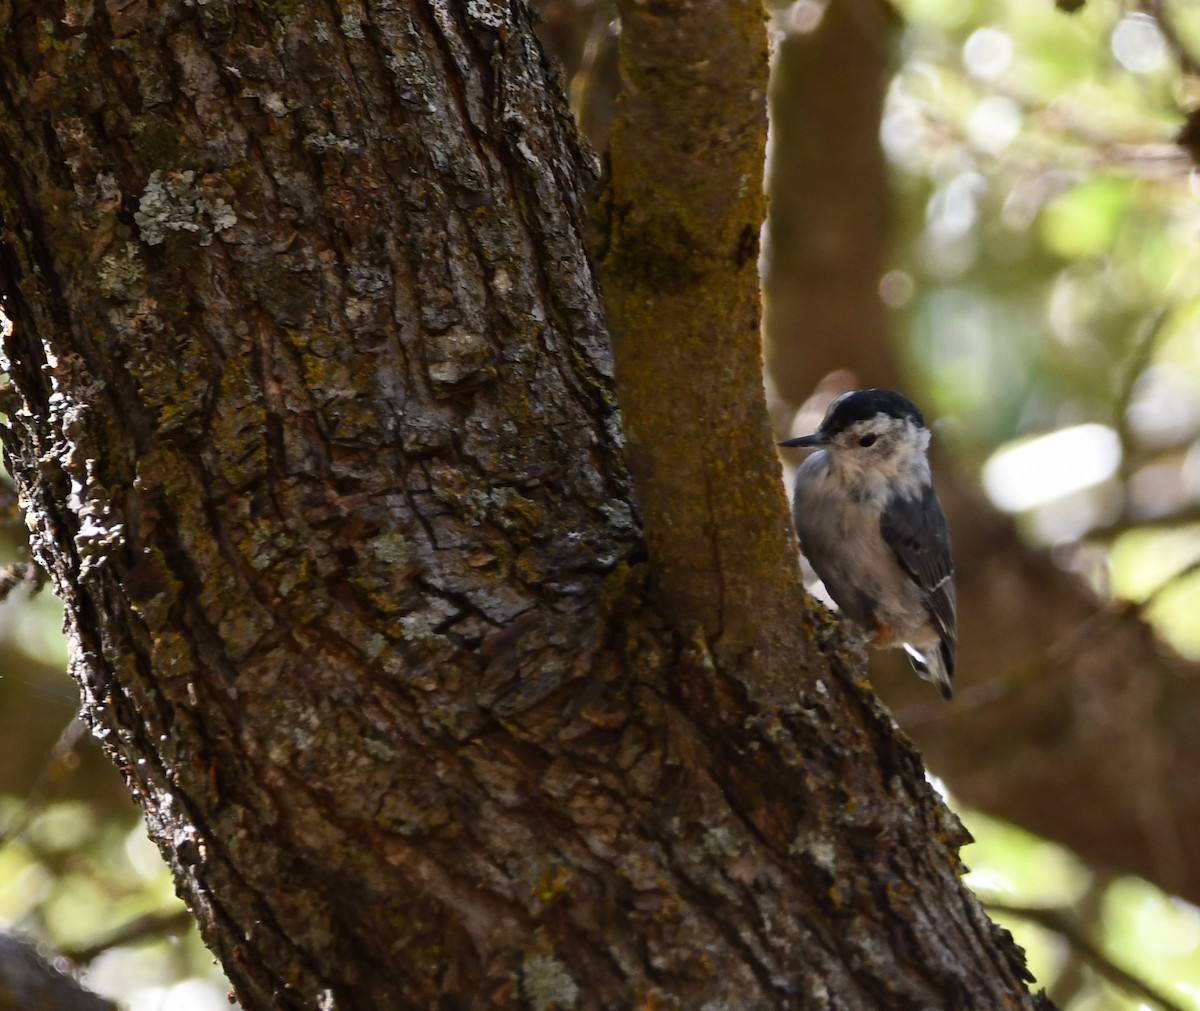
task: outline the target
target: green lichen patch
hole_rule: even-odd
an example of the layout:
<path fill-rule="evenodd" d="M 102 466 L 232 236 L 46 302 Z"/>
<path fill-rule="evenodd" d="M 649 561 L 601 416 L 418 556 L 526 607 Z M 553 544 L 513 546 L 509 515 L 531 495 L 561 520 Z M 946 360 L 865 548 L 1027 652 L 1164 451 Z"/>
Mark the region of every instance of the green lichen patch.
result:
<path fill-rule="evenodd" d="M 106 298 L 115 298 L 124 300 L 137 298 L 144 291 L 145 271 L 139 256 L 136 244 L 132 242 L 125 242 L 119 247 L 108 252 L 101 258 L 96 270 L 96 277 L 101 295 Z"/>
<path fill-rule="evenodd" d="M 412 554 L 411 547 L 407 538 L 401 532 L 393 531 L 373 538 L 367 542 L 368 549 L 381 561 L 396 568 L 404 568 L 409 564 Z"/>
<path fill-rule="evenodd" d="M 163 244 L 170 236 L 194 236 L 202 247 L 209 245 L 215 234 L 236 225 L 237 216 L 220 191 L 222 187 L 217 176 L 206 175 L 197 180 L 195 172 L 190 170 L 166 173 L 154 170 L 139 201 L 139 209 L 133 215 L 141 231 L 142 240 L 149 245 Z"/>
<path fill-rule="evenodd" d="M 361 145 L 351 138 L 338 136 L 332 133 L 327 132 L 323 134 L 307 134 L 302 139 L 302 144 L 306 149 L 318 154 L 355 154 L 361 151 Z"/>
<path fill-rule="evenodd" d="M 579 996 L 579 988 L 561 961 L 549 955 L 539 955 L 524 961 L 521 985 L 521 990 L 533 1011 L 553 1011 L 557 1009 L 570 1009 L 575 1007 Z"/>

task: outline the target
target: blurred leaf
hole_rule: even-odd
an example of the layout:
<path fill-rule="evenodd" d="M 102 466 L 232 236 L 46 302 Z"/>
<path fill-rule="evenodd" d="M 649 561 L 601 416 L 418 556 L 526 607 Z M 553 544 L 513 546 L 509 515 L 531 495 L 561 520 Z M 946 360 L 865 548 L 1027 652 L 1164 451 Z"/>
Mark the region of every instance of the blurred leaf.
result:
<path fill-rule="evenodd" d="M 1047 206 L 1041 216 L 1041 235 L 1048 248 L 1067 259 L 1080 259 L 1101 256 L 1111 251 L 1116 242 L 1123 219 L 1128 210 L 1131 185 L 1129 181 L 1112 178 L 1102 178 L 1076 186 Z"/>

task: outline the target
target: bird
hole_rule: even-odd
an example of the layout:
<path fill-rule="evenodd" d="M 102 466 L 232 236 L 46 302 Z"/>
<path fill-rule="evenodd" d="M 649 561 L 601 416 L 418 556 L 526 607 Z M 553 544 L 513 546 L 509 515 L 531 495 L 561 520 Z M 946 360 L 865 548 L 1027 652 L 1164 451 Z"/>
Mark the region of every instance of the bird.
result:
<path fill-rule="evenodd" d="M 876 647 L 902 647 L 918 676 L 932 683 L 946 700 L 951 698 L 956 652 L 956 590 L 948 526 L 933 484 L 927 454 L 931 434 L 917 406 L 898 392 L 882 389 L 863 389 L 842 394 L 831 403 L 816 432 L 778 443 L 783 447 L 818 447 L 796 470 L 792 503 L 793 518 L 802 551 L 840 611 L 872 636 Z"/>

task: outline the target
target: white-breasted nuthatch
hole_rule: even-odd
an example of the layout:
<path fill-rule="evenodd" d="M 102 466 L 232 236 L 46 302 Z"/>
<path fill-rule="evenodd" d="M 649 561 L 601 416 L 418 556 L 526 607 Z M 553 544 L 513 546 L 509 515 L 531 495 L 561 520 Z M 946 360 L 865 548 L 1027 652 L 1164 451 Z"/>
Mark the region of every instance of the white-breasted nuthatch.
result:
<path fill-rule="evenodd" d="M 804 461 L 794 477 L 793 516 L 803 553 L 842 612 L 873 635 L 876 646 L 903 646 L 915 671 L 949 700 L 955 663 L 956 631 L 955 586 L 947 524 L 933 485 L 926 453 L 931 436 L 918 409 L 903 396 L 891 390 L 869 389 L 845 393 L 832 402 L 816 433 L 779 443 L 785 447 L 822 447 Z"/>

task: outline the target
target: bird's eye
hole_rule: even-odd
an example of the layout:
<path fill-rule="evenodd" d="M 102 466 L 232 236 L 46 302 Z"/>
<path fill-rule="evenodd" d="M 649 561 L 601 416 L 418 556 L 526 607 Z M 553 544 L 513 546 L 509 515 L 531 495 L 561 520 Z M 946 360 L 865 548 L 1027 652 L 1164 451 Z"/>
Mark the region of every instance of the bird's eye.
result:
<path fill-rule="evenodd" d="M 863 447 L 868 447 L 872 445 L 876 442 L 877 436 L 874 434 L 863 435 L 859 440 L 859 445 Z"/>

